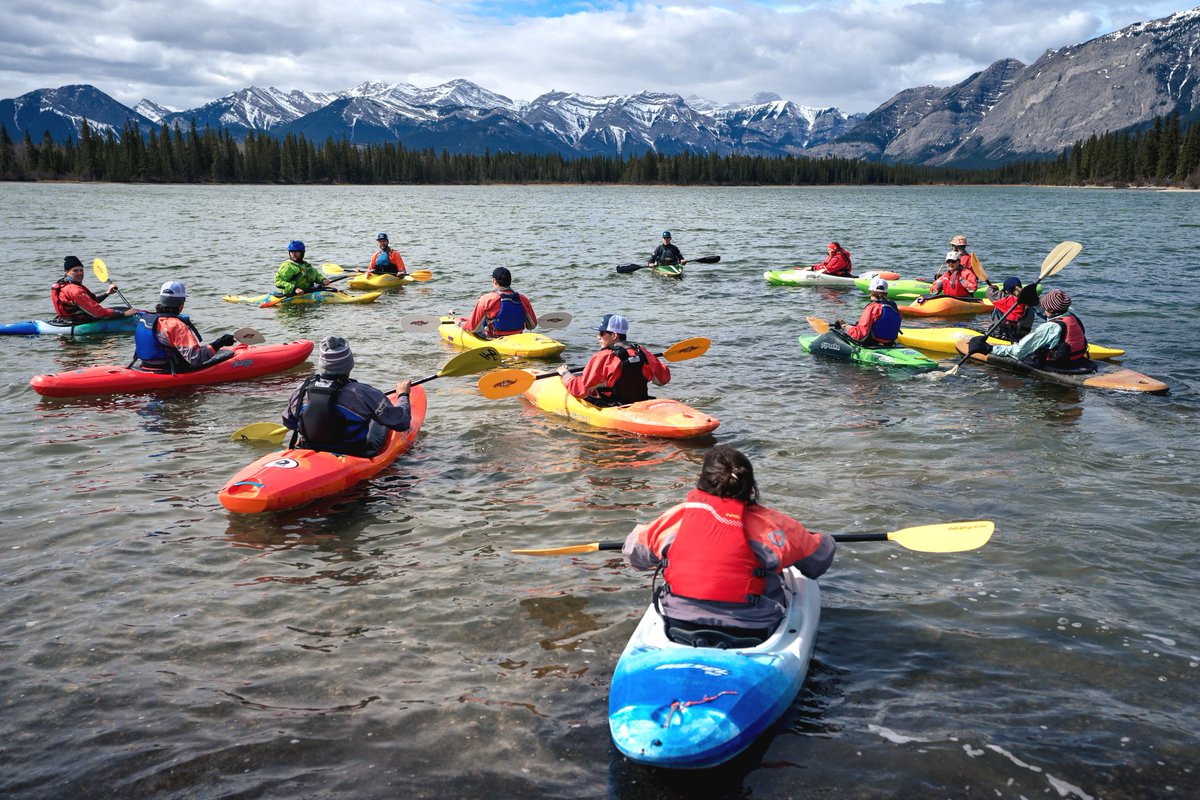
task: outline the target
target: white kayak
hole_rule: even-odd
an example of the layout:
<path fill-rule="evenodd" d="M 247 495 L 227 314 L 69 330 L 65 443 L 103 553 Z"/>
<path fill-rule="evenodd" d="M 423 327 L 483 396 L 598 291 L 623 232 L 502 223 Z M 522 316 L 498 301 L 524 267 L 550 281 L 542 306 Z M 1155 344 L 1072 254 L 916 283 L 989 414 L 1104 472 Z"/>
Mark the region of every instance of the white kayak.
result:
<path fill-rule="evenodd" d="M 769 285 L 812 286 L 827 286 L 854 287 L 857 280 L 872 278 L 882 273 L 875 271 L 868 272 L 858 276 L 837 276 L 818 271 L 790 269 L 767 271 L 762 274 Z M 883 273 L 885 278 L 889 275 L 895 275 L 895 273 Z"/>
<path fill-rule="evenodd" d="M 780 718 L 802 688 L 814 646 L 820 614 L 820 593 L 817 581 L 805 578 L 795 569 L 786 570 L 782 578 L 789 611 L 775 633 L 759 646 L 727 649 L 688 646 L 668 640 L 663 619 L 650 605 L 618 661 L 610 687 L 609 722 L 613 742 L 626 757 L 643 764 L 678 769 L 702 769 L 722 764 L 746 748 Z"/>

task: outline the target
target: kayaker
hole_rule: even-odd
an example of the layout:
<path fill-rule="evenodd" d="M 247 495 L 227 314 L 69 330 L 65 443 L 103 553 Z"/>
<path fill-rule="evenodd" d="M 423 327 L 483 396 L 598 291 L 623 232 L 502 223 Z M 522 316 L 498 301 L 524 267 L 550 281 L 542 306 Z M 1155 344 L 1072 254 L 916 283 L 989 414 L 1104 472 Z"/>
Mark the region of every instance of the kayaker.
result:
<path fill-rule="evenodd" d="M 537 325 L 537 318 L 528 297 L 511 289 L 512 275 L 507 267 L 496 267 L 492 273 L 493 290 L 478 298 L 471 314 L 465 321 L 460 321 L 460 328 L 488 338 L 518 334 L 527 329 L 532 331 Z"/>
<path fill-rule="evenodd" d="M 949 243 L 953 250 L 957 255 L 958 259 L 966 269 L 971 270 L 975 259 L 974 255 L 966 250 L 968 243 L 966 237 L 962 235 L 956 235 L 951 239 Z"/>
<path fill-rule="evenodd" d="M 64 275 L 51 286 L 51 299 L 57 322 L 77 324 L 118 317 L 128 317 L 138 312 L 135 308 L 122 310 L 105 308 L 99 303 L 119 290 L 116 284 L 111 284 L 105 294 L 97 295 L 83 285 L 84 273 L 84 266 L 78 257 L 71 255 L 64 258 Z"/>
<path fill-rule="evenodd" d="M 886 280 L 876 277 L 870 281 L 869 288 L 870 301 L 865 307 L 857 323 L 845 329 L 845 335 L 869 347 L 887 347 L 894 344 L 900 330 L 902 318 L 895 302 L 887 298 L 888 284 Z M 838 319 L 834 327 L 843 328 L 844 322 Z"/>
<path fill-rule="evenodd" d="M 993 303 L 994 307 L 991 317 L 992 324 L 1000 323 L 993 334 L 998 337 L 1014 342 L 1030 332 L 1035 315 L 1033 309 L 1020 302 L 1019 297 L 1023 284 L 1017 276 L 1010 276 L 1005 279 L 1002 287 L 989 283 L 986 290 L 986 296 Z"/>
<path fill-rule="evenodd" d="M 977 277 L 968 263 L 961 259 L 957 251 L 953 250 L 947 253 L 945 260 L 946 271 L 932 283 L 929 292 L 929 296 L 946 296 L 960 298 L 971 298 L 978 287 Z"/>
<path fill-rule="evenodd" d="M 237 340 L 230 334 L 224 334 L 209 344 L 203 344 L 199 332 L 191 322 L 180 317 L 187 297 L 185 285 L 179 281 L 168 281 L 162 285 L 154 313 L 142 312 L 138 314 L 138 324 L 134 332 L 135 354 L 130 366 L 140 361 L 142 370 L 154 372 L 179 372 L 196 370 L 226 360 L 234 355 L 232 350 L 219 351 L 233 346 Z"/>
<path fill-rule="evenodd" d="M 706 454 L 695 489 L 689 492 L 685 502 L 670 508 L 650 524 L 638 524 L 626 538 L 622 551 L 635 570 L 664 569 L 664 583 L 655 593 L 655 605 L 667 623 L 669 636 L 676 642 L 696 644 L 702 630 L 735 637 L 765 641 L 783 617 L 786 607 L 779 573 L 793 565 L 805 576 L 816 579 L 828 569 L 835 555 L 836 543 L 832 536 L 808 531 L 801 523 L 780 512 L 760 504 L 751 462 L 743 453 L 727 445 L 717 445 Z"/>
<path fill-rule="evenodd" d="M 409 397 L 411 382 L 405 379 L 394 386 L 400 400 L 394 405 L 383 392 L 367 384 L 352 380 L 349 375 L 355 364 L 350 344 L 342 337 L 328 336 L 319 343 L 317 374 L 306 379 L 292 394 L 282 418 L 283 425 L 294 432 L 290 446 L 364 457 L 373 456 L 382 448 L 390 430 L 407 431 L 411 420 Z"/>
<path fill-rule="evenodd" d="M 686 261 L 678 247 L 672 244 L 672 236 L 670 231 L 662 231 L 662 242 L 654 251 L 647 266 L 664 265 L 685 265 Z"/>
<path fill-rule="evenodd" d="M 1024 362 L 1037 368 L 1071 372 L 1094 372 L 1097 366 L 1088 359 L 1088 346 L 1083 324 L 1076 315 L 1070 312 L 1071 298 L 1062 289 L 1051 289 L 1040 297 L 1040 306 L 1048 319 L 1014 344 L 991 346 L 981 334 L 968 340 L 968 353 L 1003 356 Z"/>
<path fill-rule="evenodd" d="M 319 290 L 330 285 L 330 281 L 326 278 L 312 265 L 305 260 L 305 246 L 302 241 L 294 240 L 288 243 L 288 260 L 281 263 L 275 275 L 274 282 L 278 295 L 299 295 Z"/>
<path fill-rule="evenodd" d="M 569 394 L 598 406 L 615 406 L 649 399 L 648 386 L 651 381 L 660 386 L 669 382 L 671 377 L 669 368 L 653 354 L 640 345 L 627 340 L 628 322 L 623 316 L 605 313 L 596 329 L 601 349 L 590 358 L 581 375 L 573 376 L 566 365 L 561 365 L 557 370 Z"/>
<path fill-rule="evenodd" d="M 829 242 L 827 258 L 820 262 L 811 266 L 807 269 L 816 272 L 823 272 L 829 275 L 847 277 L 851 275 L 852 267 L 850 253 L 843 248 L 837 241 Z M 796 269 L 805 269 L 799 267 Z"/>
<path fill-rule="evenodd" d="M 388 234 L 381 232 L 376 235 L 378 250 L 371 258 L 365 275 L 380 274 L 405 275 L 407 272 L 405 263 L 399 252 L 390 248 Z"/>

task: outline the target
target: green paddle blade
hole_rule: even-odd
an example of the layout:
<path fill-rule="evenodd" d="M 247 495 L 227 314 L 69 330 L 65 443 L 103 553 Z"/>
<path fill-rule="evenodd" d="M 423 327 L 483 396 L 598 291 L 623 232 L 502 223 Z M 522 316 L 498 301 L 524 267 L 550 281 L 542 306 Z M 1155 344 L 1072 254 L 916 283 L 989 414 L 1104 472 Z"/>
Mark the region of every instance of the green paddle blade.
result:
<path fill-rule="evenodd" d="M 278 423 L 266 422 L 255 422 L 238 429 L 230 437 L 230 441 L 262 441 L 280 445 L 290 430 Z"/>
<path fill-rule="evenodd" d="M 99 258 L 95 258 L 93 262 L 93 272 L 99 281 L 104 282 L 108 282 L 108 270 L 104 261 Z"/>

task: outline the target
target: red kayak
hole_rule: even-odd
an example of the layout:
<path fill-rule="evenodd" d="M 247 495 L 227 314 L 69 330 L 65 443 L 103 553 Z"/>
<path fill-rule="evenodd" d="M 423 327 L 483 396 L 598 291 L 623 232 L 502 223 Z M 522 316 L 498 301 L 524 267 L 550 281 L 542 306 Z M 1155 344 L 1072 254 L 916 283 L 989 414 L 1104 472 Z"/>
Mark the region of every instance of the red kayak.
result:
<path fill-rule="evenodd" d="M 247 380 L 289 369 L 305 361 L 313 350 L 313 341 L 299 340 L 291 343 L 260 345 L 235 344 L 231 356 L 213 365 L 196 370 L 171 374 L 117 366 L 98 366 L 52 374 L 35 376 L 30 383 L 34 390 L 44 396 L 61 398 L 93 395 L 137 393 L 154 390 Z"/>
<path fill-rule="evenodd" d="M 426 414 L 426 395 L 423 386 L 413 386 L 410 391 L 411 422 L 408 431 L 390 433 L 381 451 L 373 457 L 367 458 L 306 449 L 287 449 L 266 455 L 237 472 L 219 492 L 219 500 L 226 509 L 239 513 L 256 513 L 292 508 L 322 497 L 334 495 L 380 472 L 411 447 L 417 436 Z"/>

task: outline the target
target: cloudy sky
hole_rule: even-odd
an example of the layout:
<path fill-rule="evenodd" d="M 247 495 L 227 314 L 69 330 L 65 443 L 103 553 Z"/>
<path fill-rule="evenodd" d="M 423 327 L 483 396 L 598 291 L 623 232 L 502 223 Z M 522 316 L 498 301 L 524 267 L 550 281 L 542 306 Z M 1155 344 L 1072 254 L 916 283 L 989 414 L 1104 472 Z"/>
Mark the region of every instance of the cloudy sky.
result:
<path fill-rule="evenodd" d="M 461 77 L 516 100 L 530 100 L 548 90 L 564 90 L 599 96 L 653 90 L 734 103 L 766 90 L 807 106 L 836 106 L 847 112 L 870 111 L 902 89 L 923 85 L 950 86 L 1000 58 L 1013 57 L 1030 64 L 1047 49 L 1079 43 L 1125 26 L 1193 7 L 1186 2 L 1099 0 L 854 0 L 617 2 L 610 0 L 342 0 L 5 0 L 0 22 L 0 98 L 16 97 L 33 89 L 88 82 L 130 106 L 145 98 L 176 109 L 190 108 L 250 85 L 325 91 L 346 89 L 372 79 L 427 87 Z"/>

